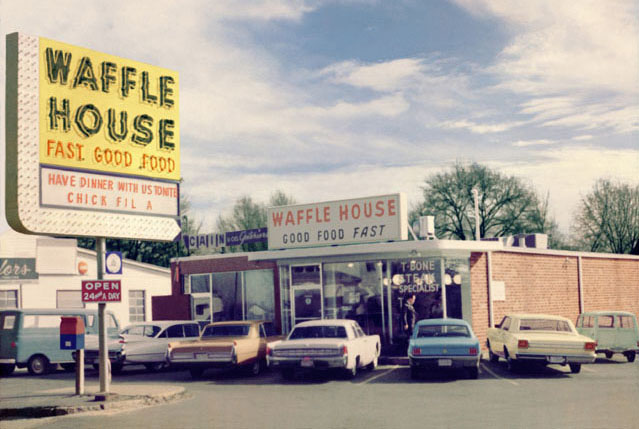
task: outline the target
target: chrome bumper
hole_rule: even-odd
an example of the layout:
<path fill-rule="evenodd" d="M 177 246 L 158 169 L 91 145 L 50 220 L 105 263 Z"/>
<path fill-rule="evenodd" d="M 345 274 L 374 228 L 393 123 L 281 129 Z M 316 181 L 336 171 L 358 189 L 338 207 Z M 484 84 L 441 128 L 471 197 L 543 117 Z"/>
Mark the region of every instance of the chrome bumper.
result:
<path fill-rule="evenodd" d="M 269 367 L 278 368 L 298 368 L 319 369 L 340 368 L 344 368 L 347 366 L 348 358 L 347 356 L 323 357 L 312 357 L 308 359 L 301 357 L 269 357 L 267 359 L 267 363 Z"/>

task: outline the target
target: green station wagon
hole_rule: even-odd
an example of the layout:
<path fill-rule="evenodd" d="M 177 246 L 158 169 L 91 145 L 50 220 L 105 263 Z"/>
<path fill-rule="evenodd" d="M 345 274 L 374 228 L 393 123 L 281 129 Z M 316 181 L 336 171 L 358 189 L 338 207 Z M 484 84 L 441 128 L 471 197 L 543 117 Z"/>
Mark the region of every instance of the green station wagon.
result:
<path fill-rule="evenodd" d="M 590 337 L 596 341 L 596 352 L 605 354 L 606 358 L 611 359 L 614 353 L 620 353 L 624 355 L 629 362 L 633 362 L 639 349 L 639 329 L 636 317 L 633 313 L 621 311 L 593 311 L 582 313 L 577 320 L 576 328 L 580 334 Z"/>
<path fill-rule="evenodd" d="M 60 322 L 62 316 L 77 316 L 83 319 L 85 326 L 85 335 L 98 336 L 98 310 L 80 309 L 12 309 L 0 311 L 0 375 L 9 375 L 14 371 L 15 367 L 22 368 L 26 367 L 31 374 L 38 375 L 45 374 L 57 364 L 61 364 L 66 369 L 71 369 L 75 366 L 71 350 L 60 350 Z M 117 335 L 119 328 L 117 320 L 111 312 L 107 312 L 107 335 Z"/>

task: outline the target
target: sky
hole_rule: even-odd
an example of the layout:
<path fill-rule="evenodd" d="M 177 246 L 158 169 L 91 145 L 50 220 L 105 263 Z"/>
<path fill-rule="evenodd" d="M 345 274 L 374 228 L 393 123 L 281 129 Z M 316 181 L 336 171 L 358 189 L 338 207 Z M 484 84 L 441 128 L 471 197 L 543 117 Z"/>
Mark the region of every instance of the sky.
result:
<path fill-rule="evenodd" d="M 192 217 L 204 222 L 203 232 L 214 232 L 217 217 L 229 215 L 236 200 L 244 195 L 264 204 L 275 190 L 282 190 L 301 204 L 405 192 L 410 209 L 424 200 L 421 187 L 430 174 L 449 171 L 456 162 L 483 164 L 506 175 L 516 175 L 550 201 L 550 212 L 565 234 L 581 199 L 600 177 L 639 185 L 639 1 L 475 0 L 348 0 L 111 1 L 107 2 L 0 0 L 0 33 L 18 32 L 39 36 L 178 71 L 179 75 L 181 190 L 192 202 Z M 0 73 L 5 76 L 5 43 L 0 46 Z M 0 116 L 4 117 L 4 84 L 0 86 Z M 4 118 L 0 142 L 4 169 Z M 4 170 L 1 190 L 4 213 Z M 8 228 L 3 216 L 0 231 Z"/>

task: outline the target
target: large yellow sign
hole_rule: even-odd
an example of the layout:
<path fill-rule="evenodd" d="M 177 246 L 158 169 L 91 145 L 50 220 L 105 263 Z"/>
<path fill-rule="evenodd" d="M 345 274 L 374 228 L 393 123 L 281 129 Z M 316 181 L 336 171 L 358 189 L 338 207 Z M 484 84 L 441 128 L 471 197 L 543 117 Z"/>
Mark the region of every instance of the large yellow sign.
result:
<path fill-rule="evenodd" d="M 147 177 L 175 181 L 180 181 L 179 136 L 178 73 L 170 70 L 39 37 L 39 156 L 41 164 L 78 169 Z"/>

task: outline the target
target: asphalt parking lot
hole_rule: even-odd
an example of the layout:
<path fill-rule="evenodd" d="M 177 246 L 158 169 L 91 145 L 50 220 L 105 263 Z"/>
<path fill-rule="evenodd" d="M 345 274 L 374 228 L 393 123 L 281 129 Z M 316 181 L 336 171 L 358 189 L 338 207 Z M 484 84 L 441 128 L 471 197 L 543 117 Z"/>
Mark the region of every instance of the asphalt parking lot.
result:
<path fill-rule="evenodd" d="M 40 427 L 55 428 L 80 427 L 150 427 L 158 428 L 196 427 L 415 427 L 416 422 L 429 427 L 472 427 L 491 425 L 502 427 L 553 427 L 628 428 L 639 427 L 639 362 L 627 363 L 623 357 L 598 360 L 595 364 L 583 366 L 580 374 L 571 374 L 569 368 L 554 365 L 526 369 L 513 373 L 509 372 L 504 361 L 495 364 L 483 359 L 478 380 L 466 379 L 463 375 L 445 372 L 427 374 L 419 380 L 411 380 L 409 367 L 394 365 L 381 366 L 373 371 L 362 371 L 354 380 L 346 380 L 334 373 L 312 373 L 303 375 L 291 381 L 282 379 L 279 373 L 266 371 L 255 378 L 239 373 L 210 370 L 199 380 L 192 380 L 188 371 L 164 371 L 149 374 L 141 367 L 131 367 L 113 378 L 111 391 L 116 392 L 119 383 L 183 385 L 189 394 L 186 399 L 145 410 L 51 418 L 40 421 L 4 422 L 11 424 L 6 427 Z M 73 383 L 73 374 L 60 372 L 39 378 L 19 370 L 11 377 L 0 379 L 0 400 L 10 391 L 20 390 L 27 395 Z M 87 371 L 88 381 L 98 378 L 94 371 Z"/>

